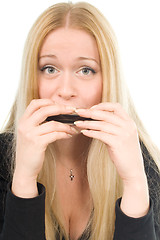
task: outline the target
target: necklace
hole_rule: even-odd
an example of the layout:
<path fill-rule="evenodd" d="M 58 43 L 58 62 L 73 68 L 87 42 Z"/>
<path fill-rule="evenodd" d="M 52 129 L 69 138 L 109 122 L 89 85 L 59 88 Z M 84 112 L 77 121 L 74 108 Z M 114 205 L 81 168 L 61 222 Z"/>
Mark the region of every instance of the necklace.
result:
<path fill-rule="evenodd" d="M 74 171 L 73 168 L 69 168 L 65 166 L 63 165 L 65 164 L 62 164 L 67 170 L 68 171 L 71 173 L 67 176 L 71 179 L 69 180 L 72 181 L 75 179 L 75 174 L 72 172 Z M 82 174 L 81 173 L 81 175 L 82 175 Z"/>
<path fill-rule="evenodd" d="M 68 169 L 69 173 L 70 171 L 70 175 L 67 176 L 70 178 L 70 181 L 73 181 L 75 177 L 75 174 L 73 174 L 73 168 L 69 168 L 67 167 L 60 161 L 63 167 L 66 167 L 64 168 Z"/>
<path fill-rule="evenodd" d="M 61 162 L 62 166 L 63 166 L 67 169 L 68 169 L 70 173 L 71 174 L 67 176 L 71 179 L 69 180 L 73 181 L 75 177 L 75 175 L 73 173 L 73 169 L 70 168 L 70 169 L 67 167 L 62 163 Z"/>
<path fill-rule="evenodd" d="M 74 178 L 75 177 L 72 172 L 74 170 L 70 169 L 70 176 L 69 176 L 71 180 L 72 182 Z"/>

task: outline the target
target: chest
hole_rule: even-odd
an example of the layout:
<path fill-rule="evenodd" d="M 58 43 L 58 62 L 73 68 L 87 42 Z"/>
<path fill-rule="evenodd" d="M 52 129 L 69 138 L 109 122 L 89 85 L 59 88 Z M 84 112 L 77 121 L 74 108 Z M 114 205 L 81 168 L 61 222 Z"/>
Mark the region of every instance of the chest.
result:
<path fill-rule="evenodd" d="M 60 206 L 62 218 L 65 230 L 67 234 L 70 238 L 72 240 L 77 240 L 82 234 L 85 230 L 89 222 L 91 216 L 92 208 L 92 204 L 90 192 L 88 183 L 85 181 L 79 182 L 81 181 L 75 178 L 72 182 L 68 177 L 68 179 L 64 181 L 61 179 L 57 179 L 57 196 Z"/>

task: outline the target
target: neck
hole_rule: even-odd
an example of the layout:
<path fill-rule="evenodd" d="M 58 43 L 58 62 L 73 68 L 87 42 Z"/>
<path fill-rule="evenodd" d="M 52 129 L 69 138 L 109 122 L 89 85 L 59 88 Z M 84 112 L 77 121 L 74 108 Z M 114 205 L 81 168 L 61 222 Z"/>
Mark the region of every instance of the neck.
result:
<path fill-rule="evenodd" d="M 55 147 L 57 159 L 58 163 L 59 162 L 65 166 L 69 168 L 78 168 L 82 167 L 83 168 L 86 161 L 85 161 L 87 157 L 89 148 L 91 142 L 91 138 L 89 138 L 81 134 L 77 134 L 79 135 L 74 135 L 73 137 L 69 139 L 65 139 L 57 140 L 55 143 Z"/>

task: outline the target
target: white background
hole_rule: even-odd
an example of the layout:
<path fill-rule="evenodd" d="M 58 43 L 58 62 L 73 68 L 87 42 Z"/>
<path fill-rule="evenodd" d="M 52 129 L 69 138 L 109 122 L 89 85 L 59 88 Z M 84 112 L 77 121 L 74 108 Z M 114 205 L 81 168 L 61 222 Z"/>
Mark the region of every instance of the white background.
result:
<path fill-rule="evenodd" d="M 125 79 L 128 85 L 138 113 L 146 128 L 153 140 L 158 146 L 160 149 L 160 4 L 160 0 L 97 0 L 87 1 L 94 5 L 104 14 L 111 24 L 116 34 L 119 44 L 123 69 Z M 46 0 L 35 0 L 31 1 L 13 0 L 1 1 L 0 10 L 0 129 L 9 111 L 15 96 L 19 80 L 22 54 L 25 40 L 32 25 L 39 15 L 52 4 L 62 1 Z M 73 3 L 78 1 L 72 0 Z"/>

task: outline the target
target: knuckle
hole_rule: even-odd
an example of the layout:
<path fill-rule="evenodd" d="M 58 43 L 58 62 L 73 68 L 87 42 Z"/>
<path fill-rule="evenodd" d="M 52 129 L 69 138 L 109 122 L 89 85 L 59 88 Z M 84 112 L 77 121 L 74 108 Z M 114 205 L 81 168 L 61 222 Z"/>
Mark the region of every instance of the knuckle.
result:
<path fill-rule="evenodd" d="M 58 138 L 58 136 L 59 138 L 61 134 L 59 132 L 55 131 L 54 131 L 52 135 L 52 141 L 56 141 Z"/>
<path fill-rule="evenodd" d="M 28 140 L 33 142 L 34 144 L 35 140 L 35 139 L 32 135 L 30 131 L 27 131 L 25 134 L 25 138 Z"/>
<path fill-rule="evenodd" d="M 132 125 L 133 127 L 133 133 L 137 133 L 138 130 L 136 125 L 134 121 Z"/>
<path fill-rule="evenodd" d="M 31 105 L 35 106 L 37 103 L 37 99 L 32 99 L 31 101 Z"/>
<path fill-rule="evenodd" d="M 125 136 L 126 138 L 130 138 L 131 134 L 130 132 L 126 131 Z"/>
<path fill-rule="evenodd" d="M 55 131 L 57 125 L 55 121 L 51 121 L 48 123 L 50 128 L 52 128 L 53 131 Z"/>
<path fill-rule="evenodd" d="M 33 147 L 35 149 L 39 151 L 41 149 L 42 149 L 44 144 L 43 143 L 41 139 L 40 138 L 40 137 L 33 135 L 32 132 L 27 132 L 25 136 L 25 140 L 27 141 L 29 145 Z"/>
<path fill-rule="evenodd" d="M 49 113 L 49 109 L 48 108 L 44 106 L 45 107 L 41 107 L 38 111 L 37 113 L 40 117 L 47 118 L 50 114 Z"/>
<path fill-rule="evenodd" d="M 71 127 L 69 126 L 65 126 L 65 129 L 63 129 L 67 132 L 70 132 L 71 131 Z"/>
<path fill-rule="evenodd" d="M 22 120 L 19 120 L 18 125 L 18 129 L 17 127 L 18 132 L 22 134 L 25 130 L 25 128 Z"/>
<path fill-rule="evenodd" d="M 57 137 L 58 133 L 59 135 L 61 131 L 65 133 L 66 132 L 70 132 L 71 130 L 70 126 L 67 124 L 57 122 L 59 123 L 56 123 L 55 121 L 54 126 L 56 128 L 55 132 Z"/>
<path fill-rule="evenodd" d="M 136 134 L 137 132 L 137 128 L 136 123 L 132 120 L 131 120 L 128 125 L 128 129 L 129 129 L 128 133 L 128 137 Z"/>
<path fill-rule="evenodd" d="M 49 143 L 48 142 L 46 139 L 42 139 L 44 140 L 41 140 L 40 145 L 43 150 L 44 151 L 45 151 Z"/>
<path fill-rule="evenodd" d="M 94 120 L 95 115 L 94 110 L 91 110 L 90 113 L 90 118 L 93 118 Z"/>
<path fill-rule="evenodd" d="M 135 121 L 131 119 L 130 124 L 131 128 L 133 131 L 137 130 L 137 126 L 135 122 L 133 122 Z"/>
<path fill-rule="evenodd" d="M 45 103 L 43 104 L 46 104 L 51 105 L 49 104 L 54 104 L 54 102 L 50 99 L 39 99 Z"/>
<path fill-rule="evenodd" d="M 42 107 L 38 110 L 39 114 L 44 114 L 45 115 L 46 114 L 45 107 Z"/>
<path fill-rule="evenodd" d="M 121 105 L 118 101 L 115 105 L 117 109 L 121 108 Z"/>

